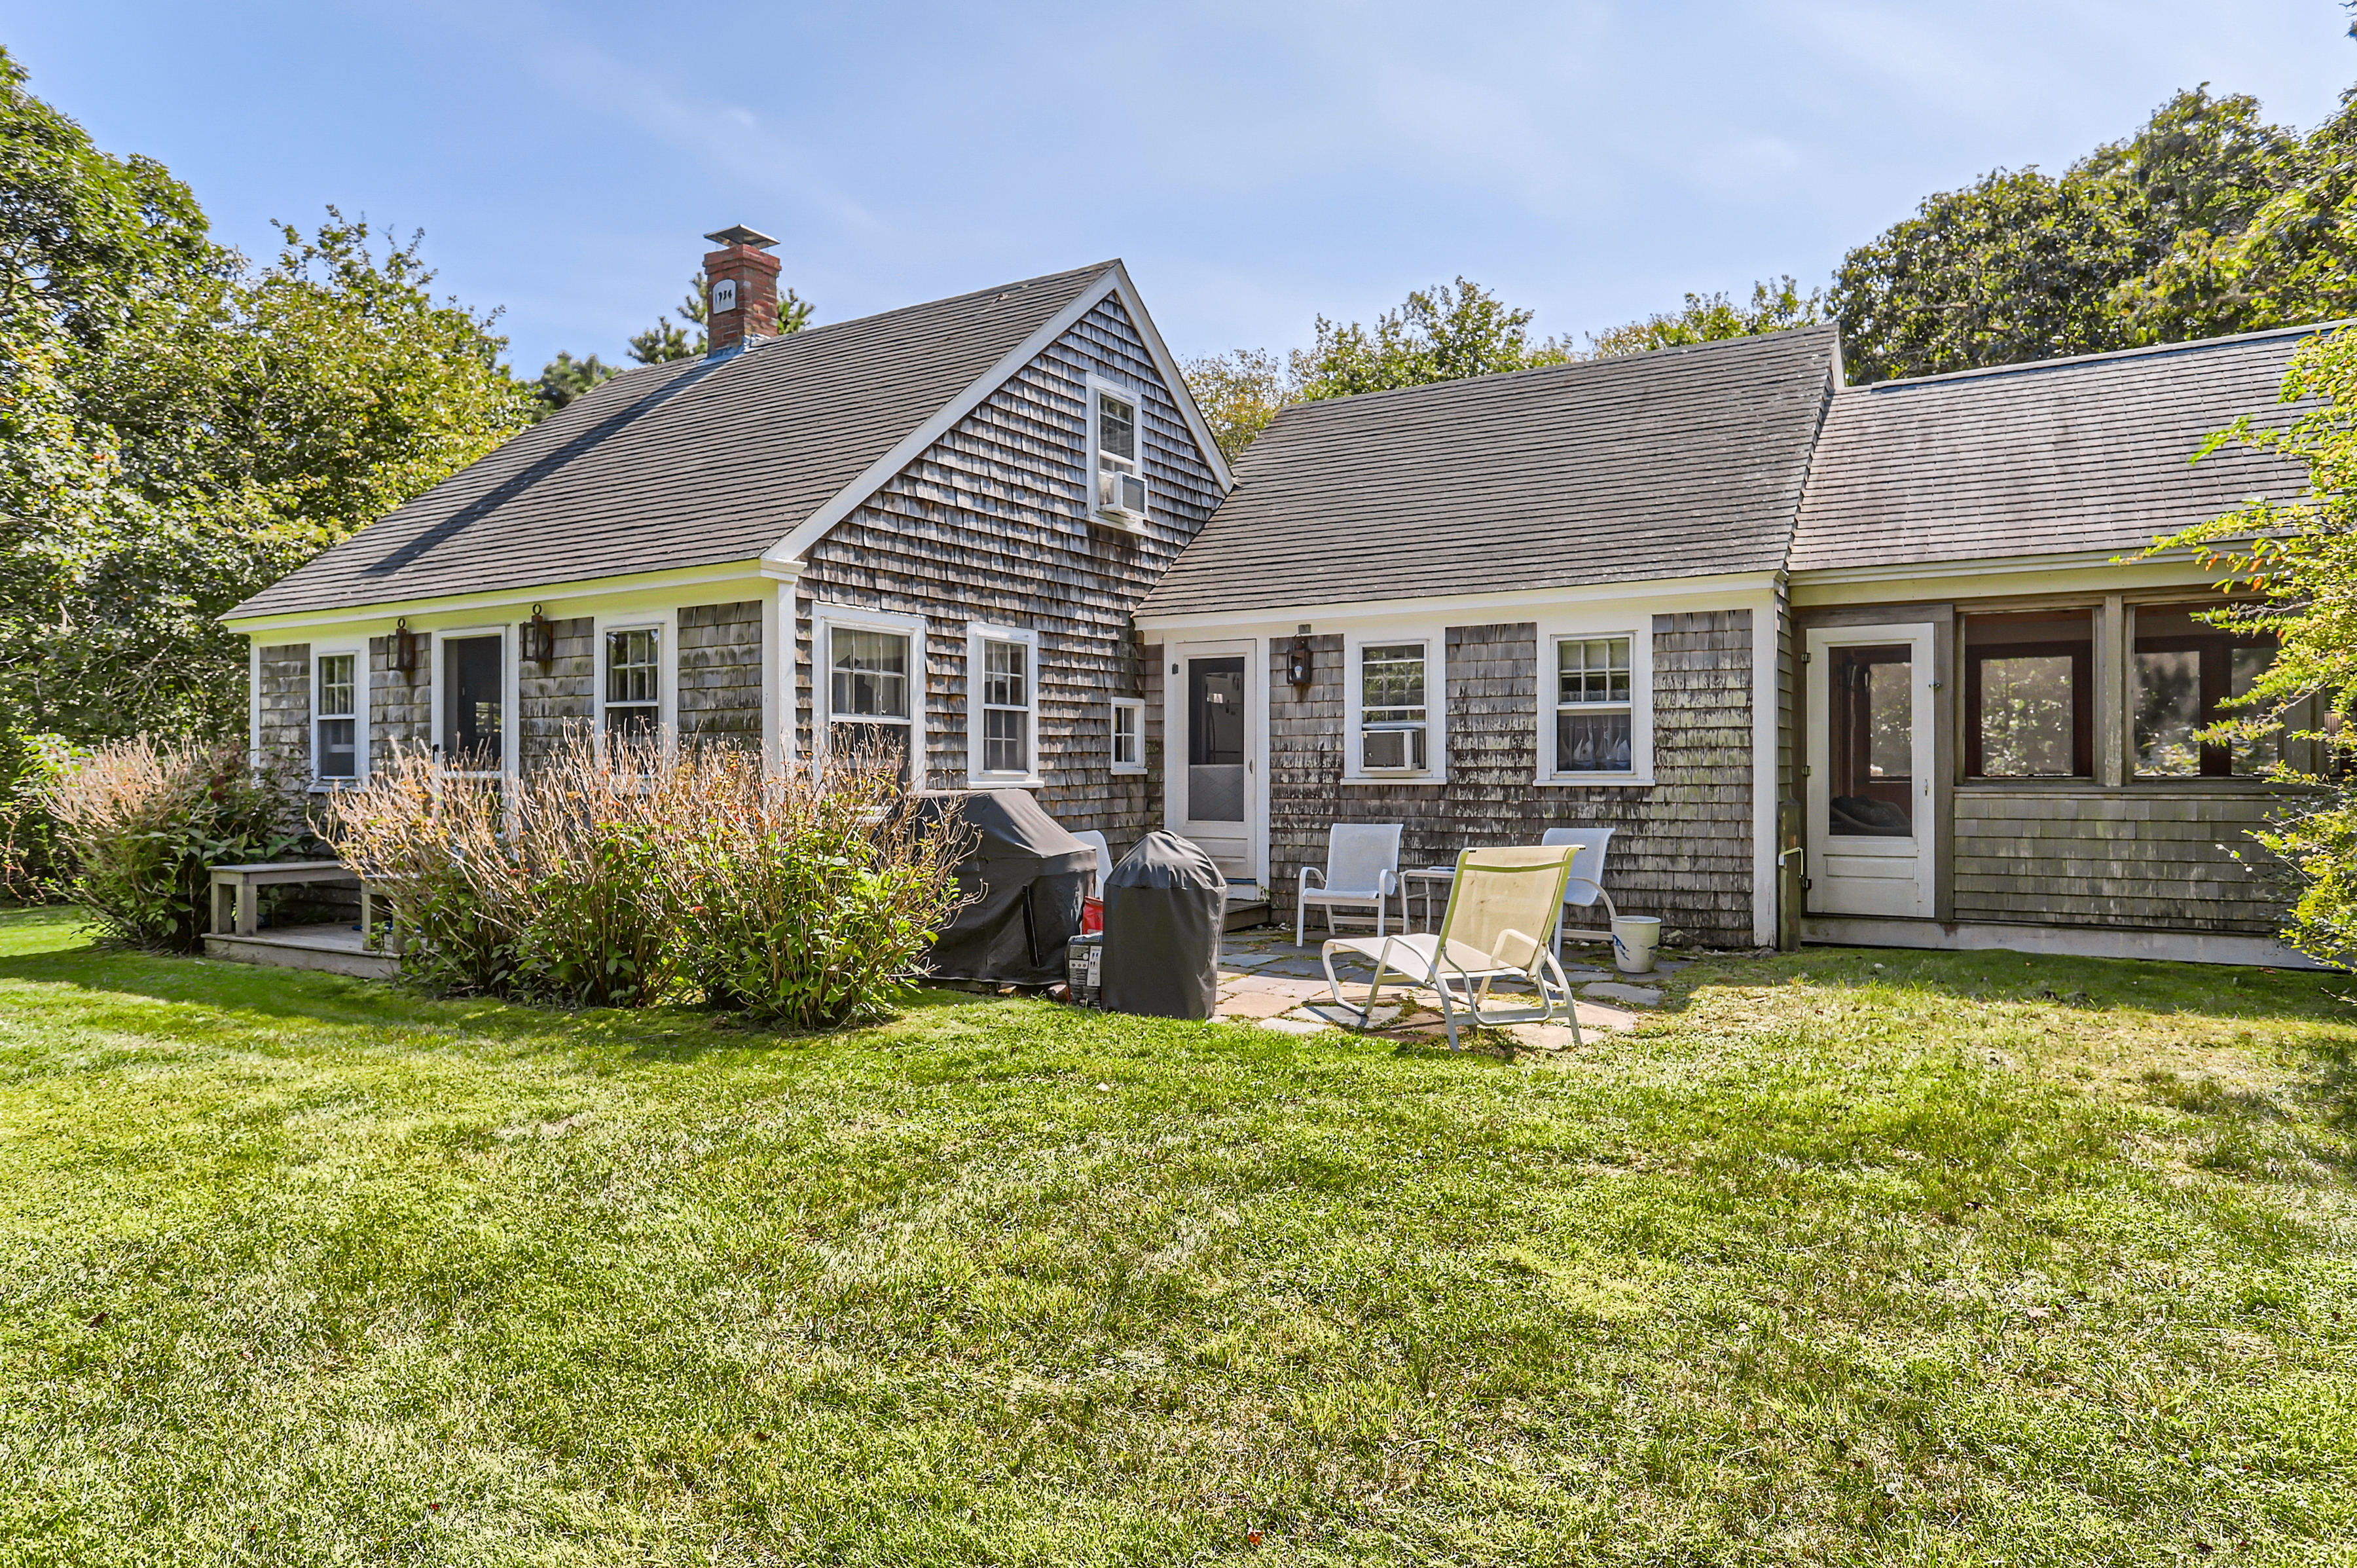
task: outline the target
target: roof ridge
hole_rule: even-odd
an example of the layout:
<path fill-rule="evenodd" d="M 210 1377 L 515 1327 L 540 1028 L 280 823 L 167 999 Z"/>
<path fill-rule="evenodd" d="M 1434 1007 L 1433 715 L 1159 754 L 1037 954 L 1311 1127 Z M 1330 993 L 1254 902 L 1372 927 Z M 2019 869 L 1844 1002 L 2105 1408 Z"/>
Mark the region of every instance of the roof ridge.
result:
<path fill-rule="evenodd" d="M 2030 360 L 2003 365 L 1977 367 L 1921 376 L 1896 378 L 1869 383 L 1849 383 L 1840 389 L 1843 395 L 1892 392 L 1937 383 L 2038 372 L 2114 360 L 2192 353 L 2222 347 L 2293 336 L 2317 334 L 2357 326 L 2357 317 L 2343 317 L 2319 322 L 2257 329 L 2250 332 Z"/>
<path fill-rule="evenodd" d="M 990 296 L 990 303 L 1011 293 L 1065 279 L 1089 281 L 1122 264 L 1118 257 L 1101 263 L 1003 283 L 806 328 L 796 332 L 770 335 L 748 345 L 748 353 L 792 340 L 809 341 L 817 336 L 919 311 L 930 310 Z"/>

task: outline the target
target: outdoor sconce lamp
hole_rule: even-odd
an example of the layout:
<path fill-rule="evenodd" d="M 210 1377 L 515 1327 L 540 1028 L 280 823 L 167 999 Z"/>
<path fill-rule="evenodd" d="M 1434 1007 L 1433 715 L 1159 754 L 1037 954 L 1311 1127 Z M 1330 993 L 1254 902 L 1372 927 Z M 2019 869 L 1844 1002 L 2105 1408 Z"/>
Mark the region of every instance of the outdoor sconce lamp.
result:
<path fill-rule="evenodd" d="M 421 638 L 407 628 L 405 618 L 398 619 L 392 639 L 391 658 L 393 668 L 404 675 L 414 676 L 419 668 Z"/>
<path fill-rule="evenodd" d="M 542 606 L 534 603 L 530 619 L 521 626 L 521 650 L 522 659 L 546 666 L 553 662 L 555 656 L 554 623 L 544 615 Z"/>
<path fill-rule="evenodd" d="M 1292 642 L 1287 651 L 1286 667 L 1288 682 L 1298 690 L 1305 690 L 1312 684 L 1314 671 L 1312 651 L 1306 626 Z"/>

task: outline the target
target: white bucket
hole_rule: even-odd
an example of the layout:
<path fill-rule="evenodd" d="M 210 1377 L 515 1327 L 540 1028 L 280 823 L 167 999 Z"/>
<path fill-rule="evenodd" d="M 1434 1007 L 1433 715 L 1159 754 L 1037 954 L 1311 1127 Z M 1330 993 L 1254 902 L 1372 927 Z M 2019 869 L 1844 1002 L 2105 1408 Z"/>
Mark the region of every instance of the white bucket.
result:
<path fill-rule="evenodd" d="M 1616 965 L 1620 972 L 1628 974 L 1648 973 L 1653 969 L 1662 924 L 1660 918 L 1650 917 L 1618 917 L 1612 920 L 1611 936 Z"/>

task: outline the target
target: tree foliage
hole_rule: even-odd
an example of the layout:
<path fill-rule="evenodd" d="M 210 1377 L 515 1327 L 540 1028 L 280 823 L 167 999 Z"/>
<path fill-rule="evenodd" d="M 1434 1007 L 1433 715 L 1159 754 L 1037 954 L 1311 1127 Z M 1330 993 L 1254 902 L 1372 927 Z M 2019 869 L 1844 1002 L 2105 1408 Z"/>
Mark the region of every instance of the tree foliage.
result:
<path fill-rule="evenodd" d="M 594 354 L 576 360 L 568 351 L 561 351 L 545 367 L 534 384 L 533 394 L 541 404 L 540 415 L 554 412 L 619 371 L 621 367 L 607 365 Z"/>
<path fill-rule="evenodd" d="M 1848 253 L 1834 278 L 1832 299 L 1851 374 L 1867 381 L 2113 349 L 2200 334 L 2179 285 L 2156 299 L 2157 276 L 2178 252 L 2207 257 L 2222 236 L 2239 236 L 2271 201 L 2307 154 L 2297 137 L 2263 121 L 2258 101 L 2244 94 L 2212 99 L 2205 86 L 2176 94 L 2135 136 L 2097 149 L 2057 179 L 2032 168 L 1995 171 L 1969 187 L 1928 198 L 1916 214 Z"/>
<path fill-rule="evenodd" d="M 283 227 L 277 257 L 259 268 L 212 240 L 196 199 L 153 160 L 105 154 L 70 119 L 28 92 L 21 67 L 0 53 L 0 749 L 5 768 L 31 735 L 56 732 L 84 741 L 156 731 L 235 735 L 244 725 L 244 648 L 216 618 L 238 600 L 490 449 L 530 418 L 531 393 L 500 365 L 491 319 L 435 297 L 415 241 L 384 241 L 332 209 L 312 234 Z"/>
<path fill-rule="evenodd" d="M 2244 632 L 2273 634 L 2279 652 L 2206 739 L 2223 741 L 2278 734 L 2318 748 L 2323 766 L 2313 774 L 2285 764 L 2276 774 L 2309 789 L 2260 839 L 2292 866 L 2302 886 L 2286 936 L 2305 951 L 2338 963 L 2357 959 L 2357 330 L 2344 329 L 2311 338 L 2294 353 L 2281 394 L 2298 411 L 2282 424 L 2264 425 L 2247 416 L 2210 438 L 2202 456 L 2231 441 L 2271 451 L 2305 469 L 2307 485 L 2297 498 L 2255 499 L 2243 508 L 2155 544 L 2154 550 L 2193 548 L 2223 575 L 2219 586 L 2259 596 L 2212 613 L 2212 622 Z"/>
<path fill-rule="evenodd" d="M 1286 360 L 1264 349 L 1235 349 L 1223 354 L 1192 360 L 1182 364 L 1182 375 L 1224 456 L 1233 463 L 1286 405 L 1298 400 L 1298 390 Z"/>
<path fill-rule="evenodd" d="M 1682 311 L 1657 315 L 1589 338 L 1589 357 L 1599 359 L 1750 336 L 1817 323 L 1824 318 L 1824 295 L 1819 289 L 1803 294 L 1795 279 L 1788 274 L 1771 282 L 1755 284 L 1749 306 L 1736 304 L 1724 292 L 1705 295 L 1688 293 Z"/>
<path fill-rule="evenodd" d="M 1455 284 L 1410 292 L 1402 306 L 1381 315 L 1372 331 L 1356 322 L 1341 325 L 1320 316 L 1316 319 L 1314 346 L 1292 354 L 1290 367 L 1299 397 L 1307 402 L 1567 362 L 1578 357 L 1560 339 L 1533 340 L 1529 331 L 1533 312 L 1510 306 L 1490 291 L 1459 275 Z"/>
<path fill-rule="evenodd" d="M 659 318 L 653 327 L 630 338 L 629 352 L 641 365 L 702 357 L 708 349 L 709 279 L 700 269 L 690 281 L 687 295 L 670 317 Z M 778 329 L 780 335 L 799 331 L 807 326 L 814 307 L 788 287 L 778 305 Z"/>

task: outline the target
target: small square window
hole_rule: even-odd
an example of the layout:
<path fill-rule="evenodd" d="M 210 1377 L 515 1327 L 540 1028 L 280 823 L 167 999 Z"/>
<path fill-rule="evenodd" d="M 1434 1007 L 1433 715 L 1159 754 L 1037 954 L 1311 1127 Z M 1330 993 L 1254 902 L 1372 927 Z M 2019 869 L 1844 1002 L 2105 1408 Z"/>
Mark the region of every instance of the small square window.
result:
<path fill-rule="evenodd" d="M 1145 772 L 1143 743 L 1144 705 L 1142 702 L 1127 699 L 1115 699 L 1111 709 L 1112 771 L 1118 774 L 1135 774 Z"/>

